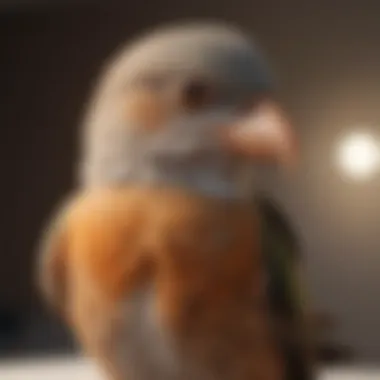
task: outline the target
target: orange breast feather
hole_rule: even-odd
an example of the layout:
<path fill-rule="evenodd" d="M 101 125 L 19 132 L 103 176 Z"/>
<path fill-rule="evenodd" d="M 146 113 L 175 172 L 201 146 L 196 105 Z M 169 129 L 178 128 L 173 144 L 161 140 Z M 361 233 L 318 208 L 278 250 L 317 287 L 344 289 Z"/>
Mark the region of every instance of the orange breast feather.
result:
<path fill-rule="evenodd" d="M 105 190 L 80 197 L 69 212 L 67 222 L 69 241 L 69 269 L 75 277 L 91 278 L 96 286 L 98 295 L 108 302 L 118 302 L 145 285 L 152 285 L 155 290 L 157 306 L 162 324 L 173 332 L 184 353 L 200 363 L 214 363 L 215 371 L 237 371 L 233 376 L 237 379 L 267 371 L 268 375 L 258 379 L 278 379 L 278 366 L 266 304 L 258 235 L 254 234 L 255 222 L 250 207 L 243 203 L 221 201 L 189 195 L 181 192 L 158 189 L 129 189 Z"/>
<path fill-rule="evenodd" d="M 144 281 L 155 281 L 158 287 L 170 292 L 174 281 L 176 293 L 201 291 L 212 299 L 221 301 L 226 292 L 242 293 L 252 282 L 253 277 L 258 279 L 261 262 L 260 256 L 251 253 L 258 250 L 257 243 L 252 233 L 254 220 L 244 204 L 221 202 L 204 198 L 199 198 L 170 190 L 135 189 L 107 190 L 81 196 L 73 204 L 67 218 L 68 254 L 72 268 L 82 268 L 83 272 L 94 277 L 105 294 L 114 299 L 122 298 L 130 291 Z"/>

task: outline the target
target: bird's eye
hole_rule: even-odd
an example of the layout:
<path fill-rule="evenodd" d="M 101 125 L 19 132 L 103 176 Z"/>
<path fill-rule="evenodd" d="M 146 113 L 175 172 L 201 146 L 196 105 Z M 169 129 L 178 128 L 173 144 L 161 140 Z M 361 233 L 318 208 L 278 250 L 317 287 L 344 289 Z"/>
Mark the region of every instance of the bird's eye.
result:
<path fill-rule="evenodd" d="M 196 110 L 204 107 L 208 105 L 213 101 L 215 93 L 214 92 L 212 86 L 208 83 L 204 81 L 200 80 L 194 80 L 185 84 L 182 91 L 182 102 L 184 107 L 189 110 Z"/>

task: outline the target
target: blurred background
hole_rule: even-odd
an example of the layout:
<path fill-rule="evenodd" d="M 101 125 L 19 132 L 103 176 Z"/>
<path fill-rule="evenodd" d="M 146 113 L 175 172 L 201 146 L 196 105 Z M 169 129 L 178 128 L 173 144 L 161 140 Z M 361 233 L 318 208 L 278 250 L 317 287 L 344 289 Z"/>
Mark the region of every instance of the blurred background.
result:
<path fill-rule="evenodd" d="M 1 155 L 2 191 L 0 274 L 0 357 L 36 355 L 59 352 L 71 352 L 75 347 L 67 331 L 42 306 L 34 287 L 33 270 L 36 246 L 43 226 L 55 206 L 75 185 L 75 162 L 77 155 L 78 128 L 85 104 L 104 61 L 121 43 L 153 25 L 177 19 L 218 18 L 237 23 L 253 34 L 266 52 L 278 78 L 280 96 L 291 113 L 301 140 L 303 153 L 301 165 L 295 174 L 266 173 L 265 189 L 278 204 L 298 237 L 306 269 L 305 280 L 320 342 L 320 358 L 326 361 L 380 363 L 380 237 L 380 184 L 378 142 L 380 131 L 380 3 L 375 0 L 350 3 L 343 0 L 327 1 L 238 0 L 221 2 L 217 0 L 193 0 L 189 1 L 159 0 L 155 2 L 131 1 L 116 5 L 89 1 L 40 3 L 36 1 L 0 1 L 0 95 Z"/>

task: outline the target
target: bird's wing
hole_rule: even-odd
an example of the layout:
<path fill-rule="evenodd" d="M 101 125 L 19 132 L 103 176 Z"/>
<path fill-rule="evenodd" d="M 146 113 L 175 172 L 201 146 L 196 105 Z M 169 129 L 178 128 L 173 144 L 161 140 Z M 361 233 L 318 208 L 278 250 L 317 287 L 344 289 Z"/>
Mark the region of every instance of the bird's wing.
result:
<path fill-rule="evenodd" d="M 305 285 L 302 276 L 301 259 L 298 254 L 297 244 L 288 228 L 280 228 L 281 224 L 287 223 L 279 213 L 276 217 L 281 219 L 280 225 L 278 220 L 274 221 L 271 214 L 263 206 L 260 210 L 260 216 L 262 224 L 262 236 L 263 250 L 267 265 L 269 280 L 269 289 L 272 311 L 280 325 L 279 334 L 280 343 L 283 348 L 283 353 L 286 359 L 287 373 L 287 378 L 312 379 L 312 369 L 309 349 L 310 341 L 305 331 L 306 303 L 304 287 Z"/>
<path fill-rule="evenodd" d="M 45 228 L 37 253 L 37 260 L 36 277 L 38 289 L 44 300 L 55 310 L 61 312 L 65 309 L 65 282 L 66 272 L 65 268 L 66 236 L 66 218 L 69 201 L 66 201 L 58 210 L 50 220 Z"/>

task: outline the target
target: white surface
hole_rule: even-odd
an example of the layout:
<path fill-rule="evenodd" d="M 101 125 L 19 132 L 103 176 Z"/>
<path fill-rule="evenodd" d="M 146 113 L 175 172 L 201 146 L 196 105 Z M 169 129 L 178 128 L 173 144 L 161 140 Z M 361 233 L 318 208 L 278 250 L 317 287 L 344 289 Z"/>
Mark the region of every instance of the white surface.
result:
<path fill-rule="evenodd" d="M 87 360 L 79 358 L 63 358 L 61 359 L 29 360 L 6 361 L 0 362 L 0 379 L 3 380 L 105 380 L 100 375 L 93 364 Z M 335 368 L 333 369 L 320 371 L 320 375 L 317 380 L 380 380 L 380 369 L 363 369 L 353 368 L 349 369 Z"/>
<path fill-rule="evenodd" d="M 0 379 L 3 380 L 88 380 L 104 380 L 100 375 L 94 365 L 87 360 L 76 358 L 64 358 L 60 359 L 32 360 L 28 359 L 26 360 L 8 361 L 0 362 Z"/>

